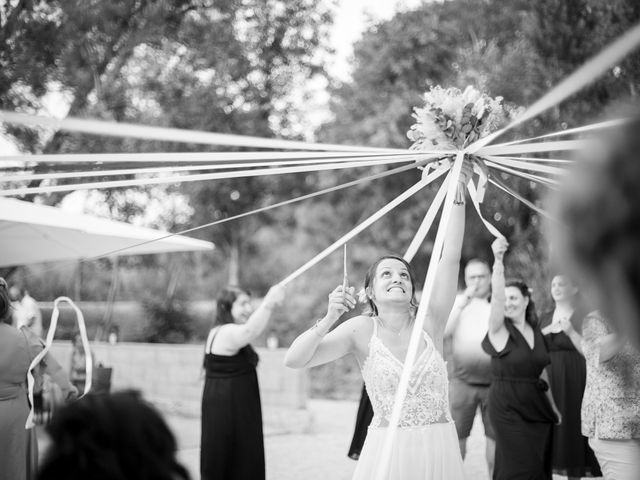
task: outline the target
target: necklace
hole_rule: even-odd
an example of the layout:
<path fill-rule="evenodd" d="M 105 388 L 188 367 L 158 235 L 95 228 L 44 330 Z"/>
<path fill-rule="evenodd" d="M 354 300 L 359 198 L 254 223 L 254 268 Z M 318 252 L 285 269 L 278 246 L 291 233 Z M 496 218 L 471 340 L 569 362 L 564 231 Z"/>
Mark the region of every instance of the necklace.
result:
<path fill-rule="evenodd" d="M 376 317 L 382 326 L 386 329 L 390 331 L 399 337 L 400 337 L 402 333 L 407 327 L 413 323 L 413 319 L 411 319 L 398 329 L 391 328 L 390 326 L 386 325 L 386 324 L 380 317 Z"/>

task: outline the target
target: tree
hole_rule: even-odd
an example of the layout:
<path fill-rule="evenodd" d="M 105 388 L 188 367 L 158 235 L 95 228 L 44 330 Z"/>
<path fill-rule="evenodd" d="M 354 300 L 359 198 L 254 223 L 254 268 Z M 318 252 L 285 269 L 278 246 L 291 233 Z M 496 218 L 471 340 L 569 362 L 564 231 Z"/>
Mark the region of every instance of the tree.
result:
<path fill-rule="evenodd" d="M 331 108 L 335 118 L 319 131 L 323 140 L 374 146 L 407 148 L 409 144 L 405 134 L 412 121 L 411 108 L 420 104 L 420 96 L 431 85 L 439 84 L 444 87 L 473 85 L 493 96 L 502 95 L 508 103 L 525 106 L 531 104 L 563 78 L 640 19 L 638 2 L 627 0 L 606 3 L 589 0 L 527 2 L 521 1 L 512 2 L 455 0 L 447 2 L 425 4 L 372 27 L 354 49 L 354 70 L 351 81 L 333 86 Z M 492 186 L 487 193 L 483 207 L 484 215 L 509 237 L 517 254 L 510 258 L 512 270 L 535 282 L 537 292 L 546 292 L 547 250 L 538 214 Z M 514 137 L 525 138 L 555 130 L 588 123 L 613 100 L 637 93 L 640 80 L 638 54 L 634 54 L 592 86 L 547 113 L 504 136 L 504 141 Z M 397 239 L 408 225 L 414 230 L 424 211 L 419 202 L 406 202 L 399 214 L 382 221 L 372 231 L 379 245 L 403 245 Z M 489 257 L 490 236 L 483 225 L 470 212 L 462 257 L 481 256 Z M 501 173 L 499 177 L 529 201 L 541 204 L 547 190 L 529 181 Z M 392 198 L 417 178 L 408 173 L 404 176 L 392 177 L 378 188 Z M 431 249 L 428 239 L 415 262 L 419 265 Z"/>

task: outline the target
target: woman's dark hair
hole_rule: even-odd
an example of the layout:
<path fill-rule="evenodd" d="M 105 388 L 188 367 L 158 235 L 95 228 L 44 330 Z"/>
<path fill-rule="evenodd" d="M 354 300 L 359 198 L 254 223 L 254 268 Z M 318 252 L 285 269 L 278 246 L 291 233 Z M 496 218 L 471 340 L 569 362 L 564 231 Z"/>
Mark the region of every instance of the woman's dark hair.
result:
<path fill-rule="evenodd" d="M 505 288 L 509 287 L 513 287 L 518 289 L 524 297 L 528 298 L 529 301 L 525 311 L 525 321 L 533 328 L 537 327 L 539 323 L 538 317 L 535 309 L 535 305 L 532 297 L 531 296 L 531 290 L 523 280 L 517 279 L 511 279 L 505 282 Z"/>
<path fill-rule="evenodd" d="M 238 287 L 229 286 L 225 288 L 218 294 L 216 306 L 216 314 L 213 325 L 216 326 L 231 323 L 235 323 L 231 312 L 233 305 L 238 297 L 243 294 L 250 296 L 249 292 Z"/>
<path fill-rule="evenodd" d="M 177 444 L 174 436 L 159 412 L 142 398 L 138 391 L 129 390 L 110 394 L 90 394 L 57 410 L 47 428 L 52 441 L 39 470 L 37 480 L 83 480 L 91 478 L 97 480 L 173 480 L 180 479 L 189 480 L 189 472 L 176 460 Z"/>
<path fill-rule="evenodd" d="M 0 276 L 0 322 L 11 323 L 11 318 L 10 314 L 11 308 L 11 300 L 8 291 L 8 286 L 6 280 Z"/>
<path fill-rule="evenodd" d="M 384 259 L 392 259 L 397 260 L 404 264 L 408 271 L 410 277 L 412 290 L 411 293 L 411 300 L 410 304 L 413 311 L 417 308 L 417 303 L 415 297 L 415 290 L 416 286 L 415 277 L 413 270 L 409 263 L 401 257 L 396 255 L 385 255 L 372 264 L 367 271 L 365 275 L 364 286 L 366 301 L 365 313 L 374 316 L 378 314 L 377 306 L 371 297 L 371 290 L 378 266 Z"/>

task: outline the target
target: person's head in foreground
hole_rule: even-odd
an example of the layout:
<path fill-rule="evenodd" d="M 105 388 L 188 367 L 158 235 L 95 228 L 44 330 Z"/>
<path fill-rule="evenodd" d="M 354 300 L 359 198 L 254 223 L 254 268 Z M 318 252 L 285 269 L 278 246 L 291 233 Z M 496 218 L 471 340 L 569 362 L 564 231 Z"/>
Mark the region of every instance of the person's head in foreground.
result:
<path fill-rule="evenodd" d="M 554 235 L 553 252 L 570 276 L 580 279 L 585 294 L 610 320 L 615 329 L 629 338 L 636 346 L 640 345 L 640 114 L 637 108 L 627 123 L 608 129 L 596 142 L 592 143 L 579 154 L 557 199 L 556 212 L 559 224 L 552 226 Z"/>
<path fill-rule="evenodd" d="M 365 275 L 364 289 L 367 312 L 373 315 L 378 315 L 378 306 L 385 303 L 389 304 L 404 305 L 413 313 L 416 307 L 415 294 L 415 278 L 412 269 L 407 261 L 397 255 L 387 255 L 382 257 L 370 266 Z"/>
<path fill-rule="evenodd" d="M 142 398 L 138 391 L 122 391 L 111 394 L 90 394 L 59 409 L 46 429 L 51 441 L 39 470 L 37 480 L 84 480 L 88 479 L 99 480 L 189 480 L 189 475 L 183 466 L 176 460 L 177 446 L 175 438 L 159 412 Z"/>

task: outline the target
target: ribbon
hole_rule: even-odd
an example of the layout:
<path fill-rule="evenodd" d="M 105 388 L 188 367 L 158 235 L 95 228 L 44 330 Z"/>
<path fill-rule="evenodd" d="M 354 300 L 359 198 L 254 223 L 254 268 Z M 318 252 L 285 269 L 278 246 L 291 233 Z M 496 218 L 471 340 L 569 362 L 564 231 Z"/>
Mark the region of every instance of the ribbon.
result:
<path fill-rule="evenodd" d="M 429 231 L 431 227 L 436 215 L 440 208 L 444 200 L 446 192 L 446 187 L 449 181 L 449 176 L 447 176 L 443 182 L 442 186 L 438 190 L 422 222 L 403 257 L 407 262 L 411 262 Z"/>
<path fill-rule="evenodd" d="M 539 183 L 544 185 L 548 187 L 554 188 L 560 185 L 559 181 L 549 178 L 535 175 L 513 169 L 502 165 L 496 164 L 488 160 L 487 159 L 486 164 L 491 166 L 497 169 L 513 175 Z"/>
<path fill-rule="evenodd" d="M 215 170 L 245 168 L 302 165 L 326 164 L 329 157 L 332 161 L 360 161 L 389 158 L 393 158 L 396 156 L 363 156 L 353 155 L 349 157 L 332 156 L 325 158 L 291 159 L 293 160 L 274 160 L 258 162 L 238 163 L 227 163 L 199 165 L 119 169 L 64 172 L 37 174 L 22 174 L 10 175 L 0 179 L 3 181 L 17 181 L 48 180 L 70 178 L 102 177 L 137 174 L 163 173 L 192 171 Z M 399 154 L 396 158 L 403 158 Z"/>
<path fill-rule="evenodd" d="M 475 153 L 481 148 L 488 144 L 496 138 L 517 125 L 535 117 L 547 109 L 551 108 L 592 82 L 621 60 L 640 44 L 640 23 L 620 37 L 578 69 L 532 105 L 520 116 L 505 127 L 471 144 L 466 150 L 470 153 Z"/>
<path fill-rule="evenodd" d="M 554 151 L 565 151 L 582 149 L 590 143 L 589 141 L 583 139 L 581 140 L 570 140 L 524 144 L 504 146 L 491 145 L 478 150 L 476 154 L 480 156 L 495 155 L 502 155 L 526 153 L 536 153 Z"/>
<path fill-rule="evenodd" d="M 504 159 L 500 157 L 487 155 L 485 158 L 491 161 L 492 163 L 514 168 L 522 169 L 536 172 L 562 176 L 567 174 L 567 170 L 553 166 L 537 164 L 538 163 L 529 163 L 517 160 L 508 159 Z"/>
<path fill-rule="evenodd" d="M 629 122 L 631 119 L 624 118 L 622 119 L 615 119 L 601 122 L 580 127 L 576 127 L 530 138 L 517 140 L 499 144 L 495 144 L 492 146 L 504 146 L 517 144 L 531 141 L 560 136 L 571 135 L 571 134 L 582 133 L 599 129 L 611 128 L 622 125 Z"/>
<path fill-rule="evenodd" d="M 534 204 L 511 189 L 502 182 L 496 178 L 491 178 L 490 182 L 498 187 L 535 211 L 541 215 L 557 223 L 559 221 L 548 213 L 538 207 Z"/>
<path fill-rule="evenodd" d="M 126 250 L 157 241 L 174 236 L 182 235 L 237 219 L 270 210 L 279 207 L 295 203 L 321 195 L 326 194 L 373 180 L 386 177 L 401 172 L 416 168 L 416 164 L 409 164 L 376 174 L 355 180 L 298 197 L 262 207 L 229 217 L 174 233 L 171 233 L 155 239 L 142 242 L 86 259 L 89 260 L 94 260 L 116 254 Z M 417 165 L 426 164 L 427 162 L 434 161 L 434 159 L 426 159 L 417 162 Z"/>
<path fill-rule="evenodd" d="M 62 119 L 51 117 L 37 116 L 0 110 L 0 121 L 28 126 L 40 126 L 69 131 L 82 132 L 92 134 L 173 142 L 274 149 L 284 149 L 353 152 L 405 152 L 404 150 L 315 143 L 229 134 L 225 134 L 202 131 L 142 125 L 128 123 L 110 122 L 70 117 Z"/>
<path fill-rule="evenodd" d="M 475 209 L 484 225 L 492 235 L 497 238 L 505 238 L 499 230 L 495 226 L 485 219 L 482 214 L 477 196 L 477 191 L 475 186 L 472 180 L 470 180 L 467 185 L 468 190 L 473 204 Z"/>
<path fill-rule="evenodd" d="M 374 223 L 387 213 L 446 172 L 450 166 L 445 165 L 418 182 L 393 200 L 377 211 L 357 226 L 337 240 L 331 245 L 303 265 L 280 282 L 279 285 L 286 285 L 299 276 L 347 242 Z"/>
<path fill-rule="evenodd" d="M 426 154 L 417 154 L 412 156 L 395 157 L 368 161 L 333 163 L 314 165 L 269 168 L 250 170 L 242 170 L 205 174 L 149 178 L 144 179 L 119 180 L 36 187 L 27 187 L 11 189 L 0 191 L 0 196 L 10 196 L 40 193 L 112 188 L 120 187 L 150 185 L 184 182 L 251 177 L 266 175 L 277 175 L 315 171 L 333 170 L 371 166 L 412 161 L 424 159 Z"/>
<path fill-rule="evenodd" d="M 92 381 L 93 365 L 85 323 L 83 315 L 81 311 L 69 297 L 60 296 L 54 302 L 54 306 L 44 348 L 33 359 L 29 367 L 27 376 L 28 396 L 30 404 L 30 411 L 26 423 L 25 428 L 29 429 L 35 426 L 34 420 L 34 395 L 33 393 L 35 381 L 32 370 L 37 367 L 50 350 L 56 332 L 59 315 L 59 309 L 58 304 L 61 302 L 68 302 L 75 311 L 78 325 L 85 353 L 86 379 L 83 395 L 89 392 Z"/>

